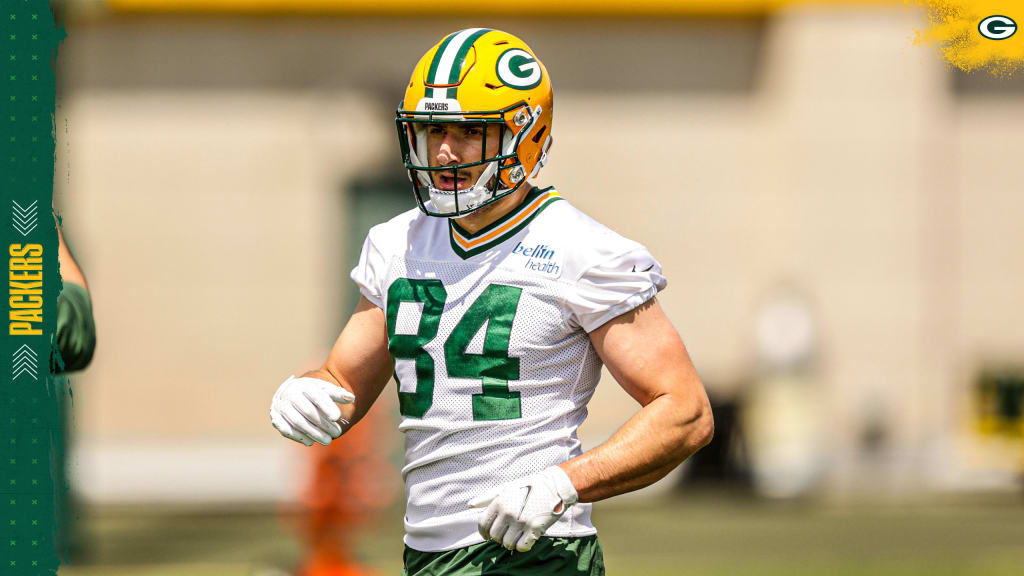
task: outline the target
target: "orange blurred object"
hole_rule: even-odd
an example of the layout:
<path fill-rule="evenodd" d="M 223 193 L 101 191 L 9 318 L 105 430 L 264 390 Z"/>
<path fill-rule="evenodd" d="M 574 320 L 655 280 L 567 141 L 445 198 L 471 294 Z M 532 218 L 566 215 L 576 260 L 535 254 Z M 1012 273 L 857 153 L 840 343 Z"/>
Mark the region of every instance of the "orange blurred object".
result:
<path fill-rule="evenodd" d="M 327 446 L 315 445 L 307 450 L 313 469 L 310 483 L 302 495 L 303 510 L 300 522 L 300 529 L 307 551 L 307 556 L 297 574 L 301 576 L 371 576 L 372 572 L 360 567 L 353 553 L 353 546 L 360 529 L 373 520 L 377 512 L 392 505 L 396 489 L 396 473 L 388 459 L 390 448 L 381 439 L 384 427 L 392 424 L 384 409 L 376 409 L 369 412 L 355 427 Z"/>

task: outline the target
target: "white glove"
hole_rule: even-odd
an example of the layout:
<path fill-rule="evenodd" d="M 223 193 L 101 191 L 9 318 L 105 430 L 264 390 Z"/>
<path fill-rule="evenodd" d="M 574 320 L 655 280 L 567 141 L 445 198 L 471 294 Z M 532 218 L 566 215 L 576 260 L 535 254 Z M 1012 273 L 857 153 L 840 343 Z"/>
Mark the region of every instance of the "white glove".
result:
<path fill-rule="evenodd" d="M 315 441 L 325 446 L 341 435 L 342 429 L 338 422 L 349 423 L 341 418 L 341 411 L 336 403 L 347 404 L 354 402 L 355 398 L 353 394 L 338 385 L 315 378 L 307 377 L 296 378 L 291 375 L 278 389 L 273 397 L 270 412 L 271 424 L 285 437 L 310 447 Z"/>
<path fill-rule="evenodd" d="M 493 540 L 510 550 L 514 548 L 520 552 L 529 551 L 540 536 L 564 514 L 567 509 L 578 501 L 578 495 L 567 474 L 559 466 L 552 466 L 540 472 L 508 483 L 483 493 L 469 502 L 470 508 L 486 508 L 478 522 L 479 531 L 485 540 Z"/>

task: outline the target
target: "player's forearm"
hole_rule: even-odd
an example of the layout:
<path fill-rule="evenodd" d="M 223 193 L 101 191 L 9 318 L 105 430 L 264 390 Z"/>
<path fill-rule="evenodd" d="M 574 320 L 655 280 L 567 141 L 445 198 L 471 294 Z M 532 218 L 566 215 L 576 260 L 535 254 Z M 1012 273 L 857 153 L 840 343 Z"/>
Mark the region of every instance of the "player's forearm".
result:
<path fill-rule="evenodd" d="M 561 465 L 572 481 L 582 502 L 593 502 L 645 487 L 662 478 L 711 440 L 714 426 L 710 408 L 704 397 L 697 402 L 666 394 L 652 401 L 635 415 L 605 443 Z"/>

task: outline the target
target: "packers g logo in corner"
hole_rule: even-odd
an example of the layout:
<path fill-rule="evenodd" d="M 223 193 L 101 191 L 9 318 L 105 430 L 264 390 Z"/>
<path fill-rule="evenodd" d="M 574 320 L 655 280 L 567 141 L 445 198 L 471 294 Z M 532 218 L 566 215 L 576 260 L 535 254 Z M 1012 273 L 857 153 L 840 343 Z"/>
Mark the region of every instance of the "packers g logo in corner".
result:
<path fill-rule="evenodd" d="M 1016 22 L 1007 16 L 997 15 L 993 15 L 982 20 L 979 24 L 978 29 L 980 34 L 988 39 L 999 40 L 1006 39 L 1014 35 L 1017 29 Z"/>
<path fill-rule="evenodd" d="M 540 65 L 532 55 L 524 50 L 517 48 L 512 48 L 501 54 L 497 60 L 496 71 L 499 78 L 505 85 L 518 90 L 526 90 L 534 88 L 540 84 L 542 77 Z"/>

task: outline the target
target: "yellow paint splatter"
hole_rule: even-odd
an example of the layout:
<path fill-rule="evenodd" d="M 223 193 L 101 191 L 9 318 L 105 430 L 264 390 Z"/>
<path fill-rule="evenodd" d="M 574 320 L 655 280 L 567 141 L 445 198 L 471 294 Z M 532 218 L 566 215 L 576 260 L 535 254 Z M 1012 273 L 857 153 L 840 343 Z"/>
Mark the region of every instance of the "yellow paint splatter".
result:
<path fill-rule="evenodd" d="M 914 45 L 934 46 L 941 56 L 955 66 L 965 71 L 985 70 L 998 77 L 1008 76 L 1024 67 L 1024 31 L 1020 30 L 1024 23 L 1024 0 L 907 0 L 908 3 L 924 4 L 927 9 L 928 28 L 914 30 Z M 996 15 L 1010 18 L 1016 24 L 1017 30 L 1012 36 L 1000 40 L 987 38 L 979 30 L 980 23 L 987 18 Z"/>

